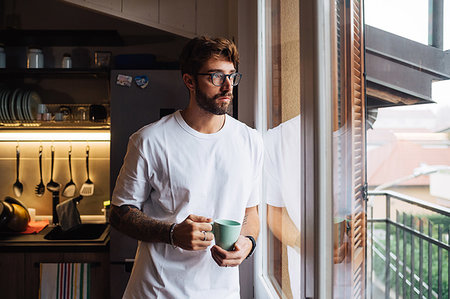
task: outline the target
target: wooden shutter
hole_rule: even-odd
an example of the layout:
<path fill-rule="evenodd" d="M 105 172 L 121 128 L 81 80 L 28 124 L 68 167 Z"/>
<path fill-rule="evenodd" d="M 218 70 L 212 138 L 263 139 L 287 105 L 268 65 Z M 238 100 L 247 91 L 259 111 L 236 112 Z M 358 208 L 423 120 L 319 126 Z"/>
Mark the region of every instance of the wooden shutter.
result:
<path fill-rule="evenodd" d="M 347 219 L 349 226 L 348 236 L 349 246 L 347 256 L 342 265 L 335 268 L 334 293 L 337 298 L 364 298 L 366 273 L 365 274 L 366 228 L 365 201 L 364 195 L 365 177 L 365 106 L 363 28 L 362 0 L 335 0 L 336 48 L 336 56 L 334 61 L 337 72 L 334 95 L 334 132 L 344 131 L 340 138 L 334 140 L 337 144 L 333 158 L 338 160 L 332 167 L 338 168 L 334 170 L 335 179 L 333 188 L 338 190 L 339 195 L 333 199 L 335 207 L 348 207 Z"/>

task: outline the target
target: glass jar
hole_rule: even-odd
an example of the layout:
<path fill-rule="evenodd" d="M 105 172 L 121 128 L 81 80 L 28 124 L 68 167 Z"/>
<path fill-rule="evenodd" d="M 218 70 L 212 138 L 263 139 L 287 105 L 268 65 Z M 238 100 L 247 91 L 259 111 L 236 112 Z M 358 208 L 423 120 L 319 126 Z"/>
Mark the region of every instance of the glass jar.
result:
<path fill-rule="evenodd" d="M 5 68 L 6 66 L 6 56 L 4 50 L 4 48 L 0 46 L 0 68 Z"/>
<path fill-rule="evenodd" d="M 35 48 L 31 48 L 28 50 L 27 61 L 27 68 L 43 68 L 44 66 L 44 57 L 41 49 Z"/>

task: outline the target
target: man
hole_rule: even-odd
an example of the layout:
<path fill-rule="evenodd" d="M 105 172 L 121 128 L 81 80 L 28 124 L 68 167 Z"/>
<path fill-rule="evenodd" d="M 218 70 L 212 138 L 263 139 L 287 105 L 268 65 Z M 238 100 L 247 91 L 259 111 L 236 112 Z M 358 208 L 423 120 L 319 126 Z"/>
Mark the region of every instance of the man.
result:
<path fill-rule="evenodd" d="M 233 97 L 233 87 L 239 83 L 241 76 L 236 70 L 239 61 L 237 49 L 231 41 L 221 38 L 213 39 L 202 37 L 193 39 L 185 46 L 180 57 L 182 78 L 189 91 L 189 103 L 187 108 L 144 127 L 130 137 L 127 153 L 112 196 L 111 224 L 120 231 L 139 240 L 134 266 L 123 298 L 207 298 L 211 296 L 218 298 L 240 298 L 238 266 L 253 252 L 259 231 L 259 221 L 257 207 L 259 200 L 259 183 L 262 170 L 263 156 L 262 139 L 256 131 L 226 114 Z M 212 244 L 213 238 L 211 222 L 217 219 L 231 219 L 242 223 L 241 233 L 232 252 Z"/>

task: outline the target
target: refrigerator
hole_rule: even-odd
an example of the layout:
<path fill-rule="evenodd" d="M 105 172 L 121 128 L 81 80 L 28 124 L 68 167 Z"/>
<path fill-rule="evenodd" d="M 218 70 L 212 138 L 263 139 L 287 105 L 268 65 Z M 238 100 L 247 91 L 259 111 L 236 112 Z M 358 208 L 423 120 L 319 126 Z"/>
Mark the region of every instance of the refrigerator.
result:
<path fill-rule="evenodd" d="M 187 107 L 189 98 L 188 90 L 183 83 L 180 70 L 112 70 L 110 80 L 111 147 L 110 147 L 111 195 L 114 188 L 116 179 L 122 165 L 126 152 L 129 136 L 142 127 L 158 120 L 162 117 L 175 111 Z M 111 298 L 121 298 L 131 273 L 137 245 L 137 241 L 123 234 L 112 228 L 110 234 L 110 282 Z"/>

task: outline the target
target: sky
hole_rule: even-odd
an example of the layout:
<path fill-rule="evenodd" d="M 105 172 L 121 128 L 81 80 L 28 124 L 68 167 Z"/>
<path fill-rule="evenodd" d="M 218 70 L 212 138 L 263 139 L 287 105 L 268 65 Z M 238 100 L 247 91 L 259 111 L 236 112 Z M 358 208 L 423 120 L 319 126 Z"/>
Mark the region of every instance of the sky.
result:
<path fill-rule="evenodd" d="M 365 23 L 384 30 L 407 38 L 424 44 L 428 44 L 428 4 L 429 0 L 364 0 L 365 10 Z M 450 0 L 444 0 L 444 50 L 450 49 Z"/>
<path fill-rule="evenodd" d="M 378 28 L 424 44 L 428 44 L 428 0 L 365 0 L 365 23 Z M 449 111 L 450 107 L 450 80 L 432 83 L 432 99 L 436 104 L 417 105 L 405 107 L 405 106 L 390 108 L 398 111 L 407 113 L 407 110 L 430 110 L 438 116 L 440 111 Z M 444 0 L 444 50 L 450 49 L 450 0 Z M 439 127 L 450 126 L 450 116 L 447 121 L 445 118 L 439 117 Z M 375 122 L 375 129 L 377 126 L 377 122 Z"/>

